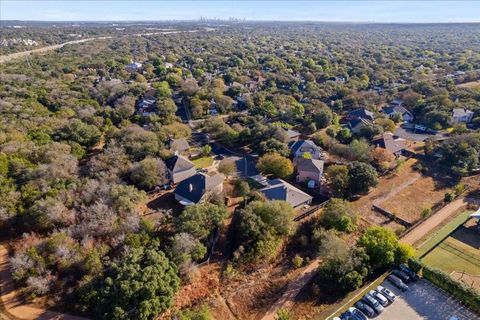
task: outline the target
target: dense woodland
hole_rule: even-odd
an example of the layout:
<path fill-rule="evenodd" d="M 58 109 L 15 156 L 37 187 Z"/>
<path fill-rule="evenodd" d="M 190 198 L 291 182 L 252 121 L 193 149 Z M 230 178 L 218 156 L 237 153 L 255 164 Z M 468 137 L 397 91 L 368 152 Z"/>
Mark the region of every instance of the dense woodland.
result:
<path fill-rule="evenodd" d="M 382 115 L 381 108 L 395 99 L 402 99 L 404 107 L 414 115 L 416 123 L 445 134 L 443 141 L 427 140 L 424 156 L 458 174 L 466 174 L 480 168 L 480 87 L 459 85 L 480 79 L 480 25 L 370 25 L 259 23 L 199 24 L 170 25 L 171 28 L 198 32 L 133 37 L 117 37 L 69 46 L 47 54 L 0 65 L 0 224 L 3 239 L 15 241 L 11 260 L 13 277 L 31 298 L 48 295 L 55 304 L 101 319 L 152 319 L 169 308 L 180 285 L 190 282 L 189 273 L 206 255 L 212 234 L 230 214 L 221 198 L 185 208 L 177 217 L 166 211 L 156 223 L 139 216 L 139 207 L 146 202 L 147 192 L 168 182 L 165 160 L 173 155 L 168 144 L 169 138 L 189 138 L 193 131 L 185 119 L 199 120 L 201 130 L 223 145 L 259 154 L 258 170 L 272 177 L 288 178 L 293 173 L 285 127 L 307 135 L 340 163 L 327 168 L 325 174 L 332 198 L 321 216 L 303 230 L 295 230 L 292 207 L 282 201 L 266 201 L 244 181 L 236 182 L 234 191 L 245 199 L 234 220 L 237 237 L 229 240 L 235 248 L 226 271 L 275 260 L 284 241 L 300 256 L 325 257 L 318 274 L 318 289 L 336 283 L 341 292 L 358 288 L 370 274 L 412 256 L 412 248 L 399 244 L 394 232 L 380 227 L 371 227 L 359 237 L 356 247 L 345 243 L 345 234 L 355 232 L 357 218 L 347 199 L 366 193 L 378 183 L 378 177 L 394 159 L 368 144 L 374 136 L 394 129 L 399 121 Z M 62 42 L 66 30 L 43 26 L 16 30 L 2 26 L 2 37 L 29 37 L 44 45 Z M 377 115 L 375 123 L 355 134 L 341 124 L 345 113 L 363 107 Z M 136 112 L 137 103 L 152 87 L 155 91 L 156 111 L 146 117 Z M 475 112 L 470 125 L 452 125 L 452 109 L 465 108 Z M 85 35 L 115 34 L 98 25 L 81 27 Z M 202 309 L 195 315 L 187 310 L 177 315 L 181 319 L 208 319 L 208 312 Z M 130 72 L 124 67 L 132 61 L 143 63 L 141 70 Z M 148 31 L 145 26 L 136 26 L 134 31 Z M 2 49 L 2 54 L 19 49 Z M 148 28 L 167 27 L 159 24 Z"/>

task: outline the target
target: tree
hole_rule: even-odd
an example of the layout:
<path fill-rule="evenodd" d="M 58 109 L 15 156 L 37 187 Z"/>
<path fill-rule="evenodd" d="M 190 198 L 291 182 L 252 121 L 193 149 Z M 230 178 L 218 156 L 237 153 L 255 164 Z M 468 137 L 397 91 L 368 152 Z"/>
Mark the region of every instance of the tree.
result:
<path fill-rule="evenodd" d="M 154 132 L 148 131 L 140 127 L 136 126 L 130 126 L 126 128 L 117 132 L 114 137 L 118 144 L 122 146 L 125 150 L 128 155 L 134 159 L 140 160 L 148 156 L 153 156 L 157 155 L 160 149 L 159 139 Z M 113 140 L 109 145 L 113 144 Z"/>
<path fill-rule="evenodd" d="M 175 265 L 171 263 L 159 247 L 159 243 L 156 241 L 148 247 L 130 248 L 122 259 L 112 262 L 107 268 L 104 276 L 92 284 L 83 289 L 80 295 L 81 299 L 93 313 L 96 317 L 104 319 L 134 319 L 147 320 L 154 319 L 171 306 L 175 293 L 178 289 L 180 283 Z"/>
<path fill-rule="evenodd" d="M 157 101 L 158 115 L 160 116 L 162 123 L 167 124 L 171 124 L 175 116 L 176 110 L 177 112 L 177 107 L 174 101 L 170 98 L 162 98 Z"/>
<path fill-rule="evenodd" d="M 156 90 L 156 93 L 157 97 L 161 98 L 170 97 L 172 96 L 172 91 L 168 82 L 166 81 L 162 81 L 160 82 L 156 82 L 152 83 L 152 87 Z"/>
<path fill-rule="evenodd" d="M 326 227 L 331 228 L 333 227 L 339 231 L 343 231 L 350 232 L 354 231 L 356 227 L 356 216 L 353 212 L 348 201 L 341 199 L 335 198 L 331 198 L 327 205 L 325 207 L 322 213 L 321 221 Z"/>
<path fill-rule="evenodd" d="M 276 153 L 284 157 L 288 157 L 290 154 L 290 149 L 289 149 L 287 144 L 280 141 L 274 138 L 270 138 L 269 140 L 263 141 L 259 144 L 259 153 L 262 155 L 269 153 Z"/>
<path fill-rule="evenodd" d="M 337 196 L 343 196 L 346 192 L 349 185 L 349 170 L 347 166 L 343 165 L 331 165 L 326 169 L 325 174 L 327 180 L 329 185 L 333 192 Z"/>
<path fill-rule="evenodd" d="M 238 237 L 240 245 L 247 253 L 246 260 L 270 259 L 275 255 L 279 240 L 283 237 L 291 234 L 293 225 L 292 217 L 293 213 L 293 208 L 287 203 L 283 201 L 253 201 L 247 205 L 245 209 L 242 210 L 238 227 Z"/>
<path fill-rule="evenodd" d="M 143 160 L 134 164 L 130 172 L 130 178 L 135 185 L 142 189 L 149 190 L 156 186 L 164 184 L 168 182 L 168 172 L 165 163 L 161 159 L 148 157 Z"/>
<path fill-rule="evenodd" d="M 205 240 L 211 233 L 213 229 L 221 225 L 228 214 L 226 207 L 209 203 L 204 203 L 202 204 L 198 204 L 185 207 L 179 216 L 177 222 L 177 227 L 179 231 L 189 233 L 200 240 Z"/>
<path fill-rule="evenodd" d="M 366 163 L 354 161 L 348 165 L 349 179 L 348 188 L 348 192 L 352 194 L 363 194 L 368 193 L 370 187 L 375 187 L 378 183 L 378 177 L 377 173 L 374 168 L 370 165 Z"/>
<path fill-rule="evenodd" d="M 115 110 L 120 119 L 127 119 L 133 115 L 135 111 L 135 98 L 131 96 L 126 95 L 116 100 L 115 105 Z"/>
<path fill-rule="evenodd" d="M 218 167 L 218 171 L 226 176 L 228 176 L 236 172 L 237 171 L 237 167 L 235 161 L 230 159 L 225 159 L 221 161 Z"/>
<path fill-rule="evenodd" d="M 194 78 L 191 78 L 184 81 L 181 87 L 183 94 L 187 96 L 193 96 L 199 89 L 197 82 Z"/>
<path fill-rule="evenodd" d="M 390 119 L 386 118 L 380 118 L 376 120 L 376 124 L 381 126 L 385 132 L 390 132 L 394 133 L 396 129 L 396 126 L 394 121 Z"/>
<path fill-rule="evenodd" d="M 259 160 L 257 164 L 257 168 L 264 174 L 271 175 L 275 177 L 284 178 L 291 175 L 293 172 L 293 166 L 292 162 L 288 159 L 278 154 L 273 153 L 269 153 L 262 156 Z"/>
<path fill-rule="evenodd" d="M 96 126 L 87 124 L 78 119 L 71 119 L 67 125 L 57 131 L 59 138 L 63 140 L 73 141 L 78 143 L 83 146 L 88 148 L 93 146 L 99 142 L 101 136 L 101 132 Z"/>
<path fill-rule="evenodd" d="M 250 192 L 250 187 L 247 181 L 241 180 L 237 180 L 236 179 L 234 188 L 235 194 L 244 198 L 244 203 L 246 199 L 246 197 Z"/>
<path fill-rule="evenodd" d="M 392 265 L 395 261 L 395 255 L 397 251 L 398 244 L 398 240 L 395 234 L 392 230 L 378 226 L 373 226 L 368 228 L 360 238 L 358 242 L 358 245 L 365 248 L 366 252 L 370 258 L 371 265 L 375 268 L 380 268 Z"/>
<path fill-rule="evenodd" d="M 331 123 L 333 119 L 333 114 L 331 110 L 325 107 L 323 109 L 322 107 L 319 111 L 318 110 L 314 116 L 314 120 L 317 127 L 318 128 L 324 128 L 328 127 Z"/>

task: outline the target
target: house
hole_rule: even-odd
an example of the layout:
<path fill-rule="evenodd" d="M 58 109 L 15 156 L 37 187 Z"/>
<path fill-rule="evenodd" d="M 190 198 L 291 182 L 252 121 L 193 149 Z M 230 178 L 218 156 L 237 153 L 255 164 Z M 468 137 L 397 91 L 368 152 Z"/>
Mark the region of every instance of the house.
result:
<path fill-rule="evenodd" d="M 287 135 L 289 141 L 297 141 L 299 138 L 301 134 L 299 132 L 289 129 L 285 129 L 285 131 Z"/>
<path fill-rule="evenodd" d="M 396 114 L 400 115 L 401 119 L 406 122 L 412 122 L 414 118 L 412 114 L 405 108 L 404 107 L 391 104 L 391 105 L 388 106 L 383 108 L 383 112 L 390 118 L 393 118 Z"/>
<path fill-rule="evenodd" d="M 210 198 L 223 192 L 223 186 L 224 176 L 221 174 L 216 174 L 212 176 L 202 173 L 198 173 L 179 183 L 175 190 L 175 199 L 183 205 L 191 205 L 205 202 Z"/>
<path fill-rule="evenodd" d="M 142 64 L 137 62 L 133 62 L 132 60 L 132 62 L 126 65 L 125 67 L 126 71 L 130 72 L 134 72 L 138 70 L 142 67 Z"/>
<path fill-rule="evenodd" d="M 454 124 L 463 123 L 469 123 L 471 122 L 473 118 L 474 112 L 469 110 L 465 108 L 454 108 L 452 111 L 452 121 Z"/>
<path fill-rule="evenodd" d="M 307 182 L 310 184 L 312 180 L 315 185 L 319 186 L 323 175 L 324 167 L 324 161 L 315 159 L 295 158 L 294 161 L 297 173 L 296 180 L 298 182 Z"/>
<path fill-rule="evenodd" d="M 189 144 L 187 140 L 183 138 L 179 138 L 181 139 L 171 139 L 168 141 L 170 150 L 175 152 L 179 154 L 186 152 L 190 149 L 190 148 Z"/>
<path fill-rule="evenodd" d="M 176 184 L 196 174 L 195 165 L 185 157 L 179 155 L 175 155 L 175 156 L 166 160 L 166 164 L 169 174 L 170 179 L 172 183 Z"/>
<path fill-rule="evenodd" d="M 354 119 L 349 121 L 346 125 L 347 128 L 354 134 L 358 134 L 360 133 L 362 128 L 370 126 L 373 126 L 373 122 L 370 120 L 362 118 L 357 118 L 359 119 Z"/>
<path fill-rule="evenodd" d="M 396 137 L 391 133 L 390 132 L 386 132 L 381 136 L 372 140 L 371 144 L 377 147 L 385 149 L 389 151 L 397 157 L 401 155 L 406 148 L 406 140 L 401 138 Z"/>
<path fill-rule="evenodd" d="M 299 157 L 304 157 L 304 154 L 308 153 L 310 154 L 312 159 L 318 159 L 322 158 L 322 149 L 313 142 L 314 141 L 308 140 L 299 140 L 295 141 L 289 141 L 288 145 L 294 158 Z"/>
<path fill-rule="evenodd" d="M 376 120 L 375 119 L 374 113 L 364 108 L 359 108 L 348 113 L 345 118 L 349 121 L 360 119 L 364 119 L 372 121 Z"/>
<path fill-rule="evenodd" d="M 148 90 L 138 102 L 137 105 L 137 113 L 143 116 L 148 116 L 148 115 L 156 113 L 158 110 L 156 102 L 157 102 L 155 95 L 156 95 L 156 92 L 153 88 L 152 90 Z"/>
<path fill-rule="evenodd" d="M 307 205 L 311 204 L 313 198 L 311 196 L 281 179 L 268 180 L 269 185 L 263 188 L 258 190 L 258 192 L 263 193 L 268 200 L 280 200 L 288 202 L 293 208 L 303 205 Z"/>

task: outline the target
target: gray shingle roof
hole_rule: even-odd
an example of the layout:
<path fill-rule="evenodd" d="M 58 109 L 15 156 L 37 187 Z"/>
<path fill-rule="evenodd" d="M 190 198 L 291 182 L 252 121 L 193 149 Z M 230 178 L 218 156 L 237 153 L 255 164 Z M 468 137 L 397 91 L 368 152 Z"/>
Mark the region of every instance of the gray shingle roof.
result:
<path fill-rule="evenodd" d="M 471 111 L 465 108 L 454 108 L 452 111 L 452 116 L 455 117 L 462 117 L 468 115 L 473 114 L 473 111 Z"/>
<path fill-rule="evenodd" d="M 181 152 L 186 151 L 189 149 L 189 145 L 187 140 L 185 139 L 172 139 L 170 143 L 170 148 L 171 150 Z"/>
<path fill-rule="evenodd" d="M 202 173 L 198 173 L 179 183 L 175 190 L 175 194 L 176 194 L 193 202 L 197 203 L 205 194 L 219 185 L 223 183 L 224 179 L 224 175 L 218 174 L 211 176 Z"/>
<path fill-rule="evenodd" d="M 275 179 L 269 181 L 269 185 L 270 186 L 257 190 L 265 195 L 267 199 L 272 200 L 280 200 L 288 202 L 292 207 L 296 207 L 309 201 L 311 201 L 312 197 L 306 193 L 288 183 L 281 179 Z"/>
<path fill-rule="evenodd" d="M 194 164 L 186 158 L 182 156 L 178 155 L 175 156 L 166 160 L 166 165 L 168 169 L 174 173 L 179 172 L 190 169 L 194 167 Z"/>
<path fill-rule="evenodd" d="M 296 141 L 293 141 L 288 144 L 289 147 L 293 153 L 295 153 L 301 148 L 305 146 L 308 147 L 315 149 L 316 149 L 320 152 L 322 149 L 313 142 L 314 141 L 308 140 L 300 140 Z"/>
<path fill-rule="evenodd" d="M 405 149 L 406 147 L 406 141 L 403 139 L 399 138 L 395 139 L 392 133 L 388 132 L 383 134 L 384 135 L 380 137 L 373 140 L 372 139 L 372 144 L 385 149 L 393 153 L 396 153 Z"/>

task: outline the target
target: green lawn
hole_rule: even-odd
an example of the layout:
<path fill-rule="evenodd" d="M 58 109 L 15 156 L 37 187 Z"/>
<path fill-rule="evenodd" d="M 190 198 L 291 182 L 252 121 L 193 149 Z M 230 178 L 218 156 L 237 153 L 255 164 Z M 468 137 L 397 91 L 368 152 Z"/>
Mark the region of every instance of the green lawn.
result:
<path fill-rule="evenodd" d="M 449 274 L 455 271 L 465 272 L 471 275 L 476 275 L 480 273 L 480 255 L 476 249 L 465 244 L 451 237 L 449 237 L 423 258 L 422 262 L 426 264 L 439 269 Z"/>
<path fill-rule="evenodd" d="M 205 168 L 209 167 L 213 164 L 213 160 L 214 161 L 212 157 L 208 156 L 209 157 L 203 157 L 193 160 L 192 161 L 197 168 Z"/>
<path fill-rule="evenodd" d="M 470 211 L 465 211 L 453 219 L 447 224 L 432 234 L 427 241 L 422 244 L 417 250 L 417 256 L 421 258 L 424 255 L 430 250 L 440 243 L 440 242 L 457 228 L 465 223 L 472 212 Z"/>

